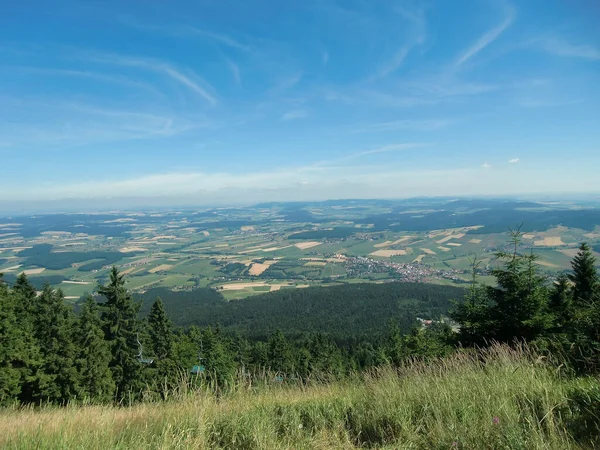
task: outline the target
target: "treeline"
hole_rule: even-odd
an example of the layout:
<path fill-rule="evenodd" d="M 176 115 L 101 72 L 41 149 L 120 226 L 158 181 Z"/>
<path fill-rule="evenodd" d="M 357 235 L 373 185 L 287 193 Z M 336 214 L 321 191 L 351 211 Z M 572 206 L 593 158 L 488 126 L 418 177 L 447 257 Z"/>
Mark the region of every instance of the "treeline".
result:
<path fill-rule="evenodd" d="M 142 315 L 148 314 L 153 301 L 158 297 L 162 298 L 169 316 L 175 325 L 186 327 L 193 325 L 204 327 L 217 324 L 227 333 L 238 333 L 242 336 L 264 340 L 279 328 L 289 337 L 305 335 L 317 332 L 324 333 L 338 341 L 346 340 L 373 339 L 383 336 L 389 331 L 390 319 L 394 320 L 403 332 L 408 333 L 415 323 L 417 317 L 429 319 L 447 315 L 454 301 L 463 297 L 466 291 L 458 287 L 418 283 L 357 283 L 335 286 L 286 289 L 248 297 L 241 301 L 227 301 L 217 292 L 212 289 L 199 289 L 191 291 L 171 291 L 165 288 L 152 289 L 142 294 L 134 294 L 134 298 L 142 301 Z"/>
<path fill-rule="evenodd" d="M 374 290 L 348 287 L 275 293 L 264 296 L 264 305 L 257 298 L 231 303 L 240 307 L 249 301 L 248 308 L 262 307 L 261 314 L 244 325 L 248 330 L 273 320 L 261 333 L 243 335 L 231 324 L 192 326 L 185 330 L 174 327 L 160 298 L 153 300 L 146 319 L 140 320 L 141 302 L 135 300 L 125 286 L 124 276 L 114 267 L 108 282 L 98 287 L 99 299 L 87 298 L 78 317 L 65 303 L 63 293 L 48 286 L 38 295 L 25 275 L 20 275 L 12 288 L 0 281 L 0 404 L 25 404 L 81 402 L 123 402 L 160 398 L 176 387 L 202 385 L 221 391 L 241 380 L 262 378 L 279 383 L 339 378 L 375 366 L 400 364 L 408 358 L 428 358 L 446 355 L 456 347 L 485 346 L 498 342 L 514 345 L 526 342 L 580 374 L 597 373 L 600 369 L 600 283 L 591 249 L 583 243 L 572 263 L 573 272 L 550 282 L 540 275 L 535 255 L 519 253 L 520 232 L 512 234 L 513 251 L 497 253 L 503 265 L 492 270 L 497 286 L 484 286 L 477 283 L 478 264 L 473 265 L 474 279 L 464 301 L 457 304 L 451 316 L 460 326 L 453 331 L 445 321 L 414 327 L 406 334 L 401 315 L 390 314 L 377 320 L 389 326 L 381 335 L 367 334 L 356 340 L 334 340 L 331 334 L 315 331 L 335 325 L 334 316 L 347 317 L 340 324 L 359 319 L 382 297 L 389 297 L 378 307 L 382 310 L 400 298 L 385 291 L 386 285 Z M 303 317 L 313 321 L 312 332 L 285 335 L 276 325 L 286 331 L 299 329 Z M 330 300 L 340 297 L 335 310 L 327 308 L 328 301 L 319 302 L 315 293 Z M 420 288 L 427 294 L 428 285 L 405 285 L 416 297 Z M 343 303 L 344 293 L 364 301 Z M 267 309 L 268 300 L 281 306 L 281 311 Z M 361 326 L 367 329 L 372 325 L 367 321 Z M 444 307 L 446 300 L 440 299 L 439 307 Z M 210 301 L 219 304 L 218 296 Z"/>
<path fill-rule="evenodd" d="M 221 326 L 190 327 L 186 330 L 174 327 L 160 298 L 153 302 L 146 318 L 142 321 L 139 314 L 142 302 L 135 300 L 125 286 L 124 276 L 113 267 L 108 283 L 98 287 L 99 299 L 89 297 L 82 306 L 78 317 L 65 302 L 63 293 L 47 285 L 39 296 L 24 274 L 20 275 L 11 289 L 5 282 L 0 283 L 0 338 L 3 344 L 0 350 L 0 404 L 25 404 L 83 402 L 119 402 L 161 397 L 168 390 L 180 387 L 182 383 L 208 385 L 220 390 L 232 385 L 240 377 L 266 377 L 275 382 L 343 377 L 353 372 L 409 356 L 422 354 L 441 355 L 449 351 L 449 328 L 442 324 L 424 330 L 417 328 L 405 336 L 397 324 L 392 324 L 389 335 L 347 343 L 337 342 L 323 332 L 304 333 L 291 339 L 277 328 L 263 339 L 249 338 L 234 332 L 226 333 Z M 371 291 L 366 301 L 376 300 L 376 291 Z M 289 316 L 300 320 L 294 313 Z"/>

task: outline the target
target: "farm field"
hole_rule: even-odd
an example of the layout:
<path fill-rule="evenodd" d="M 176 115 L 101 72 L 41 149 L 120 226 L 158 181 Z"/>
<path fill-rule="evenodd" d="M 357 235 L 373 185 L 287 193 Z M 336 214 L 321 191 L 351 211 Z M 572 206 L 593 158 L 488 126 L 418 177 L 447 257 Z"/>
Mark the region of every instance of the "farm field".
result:
<path fill-rule="evenodd" d="M 486 270 L 495 264 L 495 253 L 507 249 L 507 231 L 522 223 L 522 250 L 537 252 L 539 268 L 550 276 L 567 269 L 578 245 L 585 241 L 597 248 L 600 244 L 600 209 L 596 206 L 561 203 L 546 204 L 508 200 L 442 199 L 416 199 L 412 200 L 351 200 L 314 203 L 273 203 L 249 207 L 172 211 L 120 212 L 0 218 L 0 272 L 10 284 L 21 273 L 25 273 L 38 290 L 46 283 L 61 288 L 70 301 L 95 291 L 98 283 L 104 282 L 110 267 L 115 264 L 127 277 L 129 289 L 139 292 L 158 287 L 181 290 L 209 287 L 218 290 L 227 299 L 238 299 L 264 292 L 318 285 L 360 282 L 412 281 L 462 285 L 469 280 L 473 257 L 480 261 L 481 281 L 487 282 Z"/>

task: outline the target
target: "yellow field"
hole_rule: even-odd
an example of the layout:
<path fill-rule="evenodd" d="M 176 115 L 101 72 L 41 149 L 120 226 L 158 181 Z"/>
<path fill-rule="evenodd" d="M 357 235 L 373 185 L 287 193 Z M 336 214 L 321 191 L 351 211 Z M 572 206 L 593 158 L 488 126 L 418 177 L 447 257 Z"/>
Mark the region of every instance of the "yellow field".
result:
<path fill-rule="evenodd" d="M 523 239 L 535 239 L 535 234 L 523 234 Z"/>
<path fill-rule="evenodd" d="M 39 274 L 45 271 L 47 269 L 43 268 L 35 268 L 33 269 L 28 269 L 23 271 L 22 273 L 23 273 L 26 275 L 30 275 Z"/>
<path fill-rule="evenodd" d="M 202 232 L 204 236 L 210 236 L 210 233 L 208 231 L 204 230 Z"/>
<path fill-rule="evenodd" d="M 225 243 L 223 244 L 217 244 L 216 243 L 215 248 L 220 248 L 229 247 L 229 244 Z"/>
<path fill-rule="evenodd" d="M 328 263 L 326 262 L 314 261 L 310 261 L 303 265 L 306 266 L 318 266 L 322 267 L 326 265 Z"/>
<path fill-rule="evenodd" d="M 423 258 L 427 255 L 424 254 L 422 254 L 418 256 L 413 260 L 413 263 L 421 263 Z"/>
<path fill-rule="evenodd" d="M 316 246 L 321 245 L 321 242 L 311 241 L 307 242 L 305 242 L 294 244 L 294 246 L 302 250 L 308 249 Z"/>
<path fill-rule="evenodd" d="M 437 248 L 439 249 L 446 252 L 451 250 L 451 248 L 440 246 Z"/>
<path fill-rule="evenodd" d="M 65 284 L 86 285 L 89 285 L 93 283 L 91 282 L 75 281 L 65 280 L 61 282 Z"/>
<path fill-rule="evenodd" d="M 478 244 L 482 242 L 482 240 L 480 239 L 471 239 L 469 242 L 471 243 Z"/>
<path fill-rule="evenodd" d="M 447 243 L 446 245 L 455 247 L 459 247 L 463 245 L 459 243 Z"/>
<path fill-rule="evenodd" d="M 411 239 L 413 236 L 404 236 L 395 241 L 385 241 L 385 242 L 374 245 L 375 248 L 380 248 L 399 244 L 407 241 Z"/>
<path fill-rule="evenodd" d="M 18 265 L 10 267 L 3 269 L 1 270 L 7 272 L 11 271 L 16 270 L 22 266 L 23 265 Z"/>
<path fill-rule="evenodd" d="M 242 226 L 241 229 L 241 231 L 254 231 L 255 229 L 255 227 L 253 226 Z"/>
<path fill-rule="evenodd" d="M 270 261 L 266 261 L 263 263 L 253 263 L 249 270 L 249 274 L 255 276 L 262 274 L 265 271 L 272 265 L 278 262 L 277 260 L 274 260 Z"/>
<path fill-rule="evenodd" d="M 406 250 L 379 250 L 369 254 L 373 256 L 389 257 L 401 255 L 405 255 L 407 254 Z"/>
<path fill-rule="evenodd" d="M 156 273 L 160 271 L 166 271 L 172 268 L 173 266 L 174 265 L 167 264 L 164 264 L 157 266 L 147 271 L 150 273 Z"/>
<path fill-rule="evenodd" d="M 149 251 L 145 248 L 132 246 L 133 247 L 124 247 L 119 249 L 119 251 L 122 253 L 137 252 L 144 252 Z"/>
<path fill-rule="evenodd" d="M 427 254 L 434 255 L 436 255 L 436 253 L 432 250 L 425 248 L 421 248 L 421 250 Z"/>
<path fill-rule="evenodd" d="M 546 237 L 545 239 L 539 240 L 534 241 L 534 245 L 539 246 L 554 246 L 567 245 L 562 241 L 561 237 Z"/>

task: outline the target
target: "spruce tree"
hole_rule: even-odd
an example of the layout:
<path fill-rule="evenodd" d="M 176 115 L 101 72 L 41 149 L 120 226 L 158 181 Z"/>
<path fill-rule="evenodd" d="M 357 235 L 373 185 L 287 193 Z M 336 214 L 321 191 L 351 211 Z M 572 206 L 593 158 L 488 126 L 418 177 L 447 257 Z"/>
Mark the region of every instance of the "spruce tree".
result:
<path fill-rule="evenodd" d="M 63 404 L 76 399 L 79 393 L 79 374 L 76 367 L 75 320 L 72 309 L 65 305 L 63 291 L 52 289 L 47 283 L 40 296 L 36 298 L 34 306 L 34 335 L 39 343 L 42 359 L 43 378 L 41 382 L 37 400 Z"/>
<path fill-rule="evenodd" d="M 167 315 L 162 301 L 159 296 L 152 306 L 148 318 L 148 330 L 154 356 L 159 360 L 171 359 L 173 355 L 173 343 L 172 324 Z"/>
<path fill-rule="evenodd" d="M 521 231 L 510 231 L 510 250 L 497 252 L 496 258 L 504 264 L 489 271 L 496 279 L 497 285 L 471 291 L 465 302 L 452 313 L 451 317 L 459 322 L 461 326 L 460 336 L 466 338 L 463 344 L 482 344 L 493 340 L 511 344 L 516 340 L 530 341 L 548 334 L 552 326 L 552 316 L 548 310 L 548 293 L 544 277 L 540 275 L 536 261 L 538 257 L 532 253 L 525 255 L 520 254 Z"/>
<path fill-rule="evenodd" d="M 590 248 L 586 243 L 582 243 L 577 254 L 571 262 L 573 273 L 568 276 L 573 285 L 573 293 L 574 301 L 577 306 L 588 306 L 593 302 L 598 300 L 598 293 L 600 280 L 595 266 L 596 262 Z"/>
<path fill-rule="evenodd" d="M 142 367 L 138 359 L 139 348 L 137 336 L 140 330 L 138 316 L 140 304 L 135 302 L 125 286 L 124 275 L 120 274 L 117 268 L 113 266 L 108 284 L 98 286 L 98 293 L 107 299 L 101 306 L 105 338 L 109 343 L 112 355 L 110 367 L 116 388 L 115 392 L 118 400 L 122 400 L 132 396 L 137 397 L 142 387 Z"/>
<path fill-rule="evenodd" d="M 5 405 L 15 401 L 20 394 L 24 376 L 25 375 L 21 369 L 26 358 L 24 348 L 24 343 L 17 324 L 15 311 L 16 307 L 15 296 L 10 293 L 6 285 L 0 276 L 0 386 L 0 405 Z"/>
<path fill-rule="evenodd" d="M 550 293 L 549 308 L 554 320 L 554 324 L 553 331 L 556 333 L 563 333 L 568 332 L 572 324 L 574 312 L 573 305 L 573 296 L 568 275 L 562 274 L 558 276 Z"/>
<path fill-rule="evenodd" d="M 107 402 L 113 398 L 115 386 L 109 366 L 111 359 L 111 353 L 108 343 L 104 339 L 104 334 L 97 304 L 92 297 L 88 296 L 83 306 L 79 317 L 77 335 L 77 344 L 78 348 L 77 365 L 80 375 L 81 395 L 92 402 Z"/>

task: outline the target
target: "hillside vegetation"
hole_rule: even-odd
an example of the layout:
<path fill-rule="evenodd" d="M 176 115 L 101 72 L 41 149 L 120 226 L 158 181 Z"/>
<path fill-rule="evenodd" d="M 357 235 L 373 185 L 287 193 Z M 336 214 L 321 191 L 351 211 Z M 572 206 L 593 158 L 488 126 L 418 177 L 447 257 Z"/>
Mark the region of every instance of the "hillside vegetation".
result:
<path fill-rule="evenodd" d="M 600 422 L 597 414 L 600 395 L 596 379 L 569 380 L 524 348 L 511 349 L 505 346 L 495 346 L 479 353 L 463 352 L 425 364 L 408 361 L 398 368 L 385 367 L 337 383 L 301 385 L 258 382 L 250 385 L 240 380 L 235 389 L 224 396 L 216 396 L 207 389 L 191 392 L 177 391 L 164 402 L 139 404 L 129 408 L 102 406 L 5 410 L 0 413 L 0 446 L 4 448 L 70 449 L 77 448 L 185 449 L 190 448 L 263 449 L 387 448 L 392 449 L 584 449 L 599 444 Z"/>
<path fill-rule="evenodd" d="M 417 317 L 438 319 L 441 315 L 446 315 L 452 306 L 452 302 L 464 298 L 465 290 L 457 287 L 418 283 L 390 283 L 380 284 L 359 283 L 339 286 L 283 290 L 249 297 L 241 301 L 226 301 L 213 289 L 174 292 L 163 288 L 149 290 L 143 294 L 134 294 L 134 298 L 142 301 L 141 313 L 149 314 L 152 303 L 159 297 L 163 300 L 167 313 L 175 325 L 187 327 L 193 325 L 204 327 L 219 324 L 224 331 L 237 332 L 245 336 L 265 339 L 279 328 L 289 335 L 320 332 L 340 338 L 383 335 L 389 330 L 390 320 L 394 318 L 403 332 L 409 332 Z"/>

